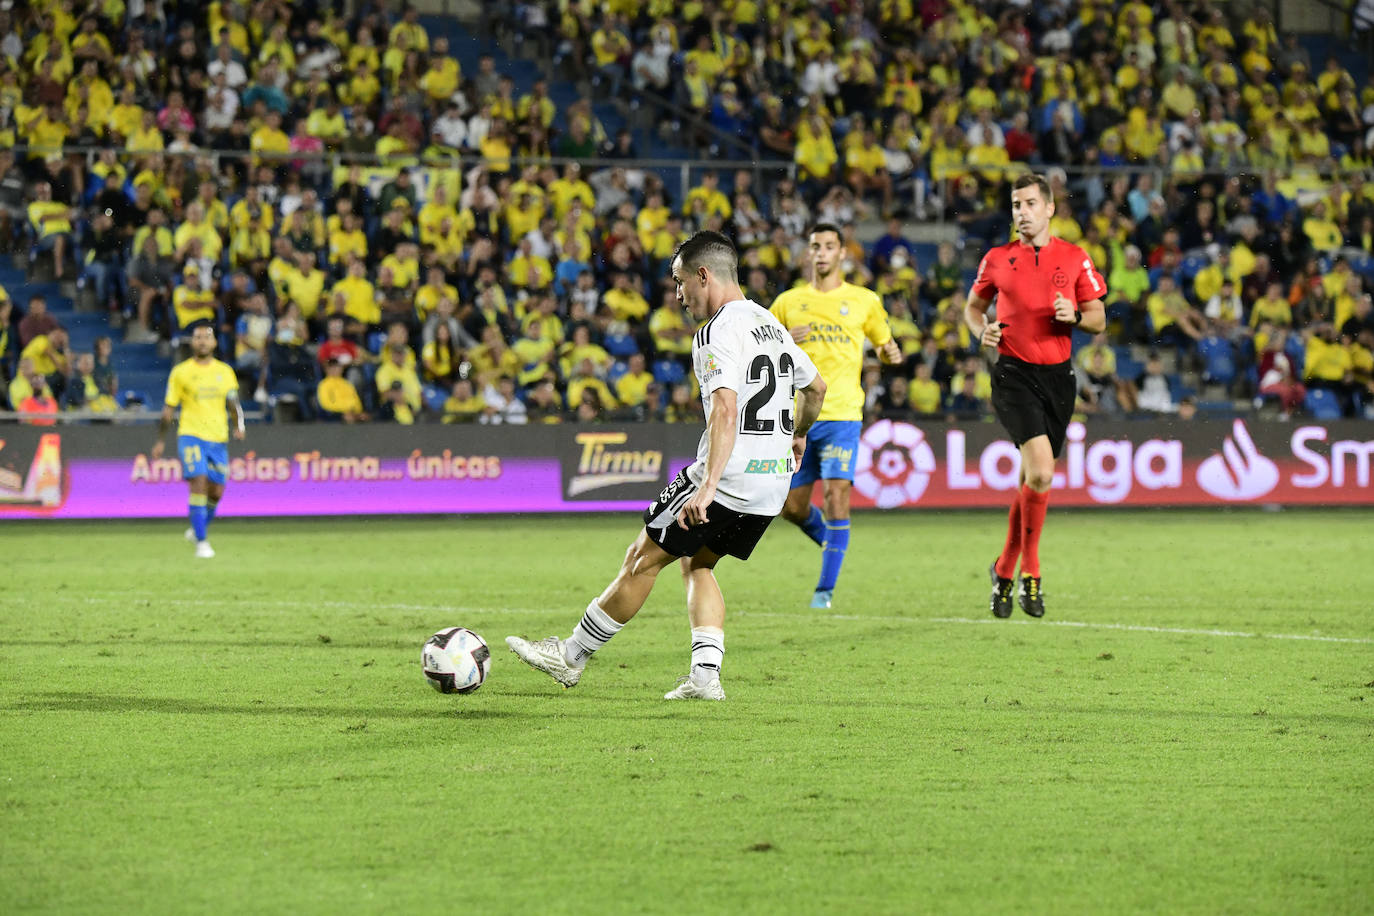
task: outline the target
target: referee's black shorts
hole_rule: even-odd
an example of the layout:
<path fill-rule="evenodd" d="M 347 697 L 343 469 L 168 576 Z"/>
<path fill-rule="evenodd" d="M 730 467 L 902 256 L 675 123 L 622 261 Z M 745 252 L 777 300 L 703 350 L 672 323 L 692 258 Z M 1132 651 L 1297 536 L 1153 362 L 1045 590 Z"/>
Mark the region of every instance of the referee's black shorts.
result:
<path fill-rule="evenodd" d="M 1067 426 L 1071 419 L 1076 399 L 1076 380 L 1071 361 L 1053 364 L 1030 363 L 1002 353 L 992 371 L 992 403 L 996 416 L 1018 447 L 1036 436 L 1048 436 L 1055 458 L 1059 457 L 1064 446 Z"/>

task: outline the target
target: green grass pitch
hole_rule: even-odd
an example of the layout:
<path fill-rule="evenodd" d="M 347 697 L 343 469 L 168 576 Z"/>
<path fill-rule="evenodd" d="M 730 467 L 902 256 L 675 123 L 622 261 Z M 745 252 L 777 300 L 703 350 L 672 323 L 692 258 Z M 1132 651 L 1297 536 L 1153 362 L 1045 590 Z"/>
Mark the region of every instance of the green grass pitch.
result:
<path fill-rule="evenodd" d="M 1005 517 L 991 513 L 859 515 L 833 612 L 806 609 L 820 554 L 795 528 L 777 522 L 748 565 L 729 560 L 718 570 L 727 605 L 726 703 L 667 704 L 659 698 L 687 668 L 688 636 L 681 582 L 671 569 L 641 612 L 568 692 L 519 663 L 502 642 L 507 634 L 564 635 L 615 570 L 639 523 L 635 516 L 218 522 L 211 536 L 219 557 L 197 562 L 178 521 L 0 526 L 0 912 L 1026 913 L 1374 913 L 1374 566 L 1369 559 L 1370 514 L 1354 512 L 1051 512 L 1043 546 L 1048 618 L 995 621 L 988 613 L 986 567 L 1001 542 Z M 445 625 L 468 625 L 488 638 L 495 660 L 486 686 L 466 698 L 431 692 L 418 671 L 421 642 Z"/>

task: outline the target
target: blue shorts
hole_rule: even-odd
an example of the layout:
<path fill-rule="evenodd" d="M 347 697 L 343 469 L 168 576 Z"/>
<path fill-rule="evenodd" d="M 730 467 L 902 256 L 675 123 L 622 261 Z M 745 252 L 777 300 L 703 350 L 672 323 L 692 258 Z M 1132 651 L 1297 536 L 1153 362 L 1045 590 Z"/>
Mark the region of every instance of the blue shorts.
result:
<path fill-rule="evenodd" d="M 807 434 L 807 446 L 800 466 L 793 476 L 791 483 L 792 488 L 811 485 L 818 479 L 841 479 L 853 482 L 859 441 L 862 428 L 861 421 L 832 421 L 816 421 Z"/>
<path fill-rule="evenodd" d="M 221 485 L 225 484 L 228 461 L 227 442 L 210 442 L 196 437 L 183 435 L 177 437 L 177 446 L 183 470 L 183 479 L 188 480 L 197 477 L 206 477 L 212 483 Z"/>

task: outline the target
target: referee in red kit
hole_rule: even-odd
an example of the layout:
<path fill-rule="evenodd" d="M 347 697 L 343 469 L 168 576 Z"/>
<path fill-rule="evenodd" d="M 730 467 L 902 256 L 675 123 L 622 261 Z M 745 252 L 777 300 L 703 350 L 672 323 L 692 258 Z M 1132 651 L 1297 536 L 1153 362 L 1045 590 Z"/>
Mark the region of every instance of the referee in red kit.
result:
<path fill-rule="evenodd" d="M 1071 361 L 1071 333 L 1076 326 L 1091 334 L 1105 329 L 1105 282 L 1081 247 L 1051 236 L 1049 226 L 1055 207 L 1048 181 L 1040 175 L 1026 174 L 1014 181 L 1010 209 L 1020 239 L 986 252 L 965 305 L 965 322 L 985 347 L 997 347 L 999 356 L 992 373 L 992 404 L 998 419 L 1019 449 L 1021 458 L 1020 487 L 1012 503 L 1005 546 L 989 571 L 993 586 L 990 608 L 996 617 L 1010 617 L 1018 558 L 1021 577 L 1019 600 L 1022 611 L 1035 618 L 1045 614 L 1038 549 L 1057 457 L 1061 454 L 1076 398 L 1076 381 Z M 995 319 L 987 315 L 996 298 Z"/>

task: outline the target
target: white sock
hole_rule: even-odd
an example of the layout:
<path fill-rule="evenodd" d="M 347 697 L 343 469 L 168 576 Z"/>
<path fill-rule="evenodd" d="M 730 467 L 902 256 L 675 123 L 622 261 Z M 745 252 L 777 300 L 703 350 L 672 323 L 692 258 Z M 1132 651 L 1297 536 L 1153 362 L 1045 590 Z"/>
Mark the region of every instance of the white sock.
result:
<path fill-rule="evenodd" d="M 722 628 L 712 627 L 693 627 L 691 631 L 692 642 L 691 657 L 691 681 L 698 686 L 703 686 L 720 678 L 724 649 L 724 636 Z"/>
<path fill-rule="evenodd" d="M 590 655 L 602 647 L 621 630 L 624 625 L 610 618 L 599 606 L 594 599 L 588 606 L 583 616 L 564 645 L 564 657 L 568 664 L 574 667 L 583 667 Z"/>

